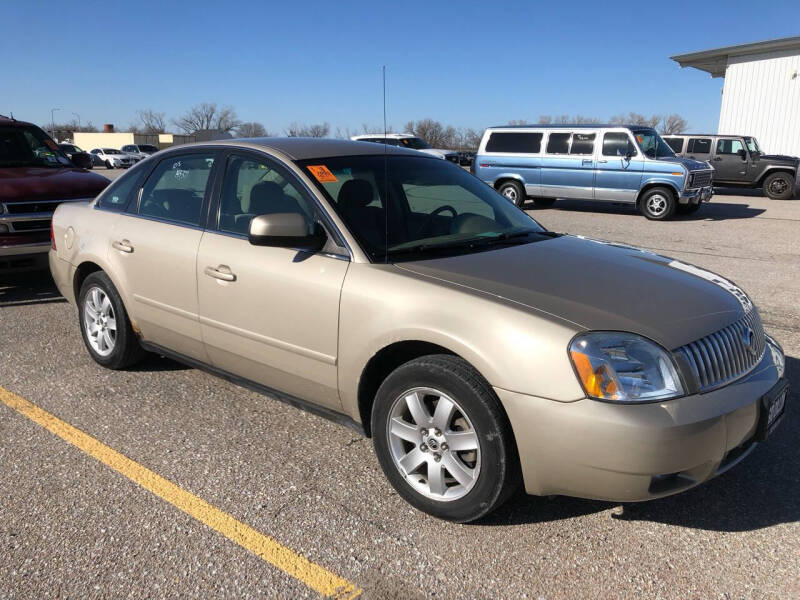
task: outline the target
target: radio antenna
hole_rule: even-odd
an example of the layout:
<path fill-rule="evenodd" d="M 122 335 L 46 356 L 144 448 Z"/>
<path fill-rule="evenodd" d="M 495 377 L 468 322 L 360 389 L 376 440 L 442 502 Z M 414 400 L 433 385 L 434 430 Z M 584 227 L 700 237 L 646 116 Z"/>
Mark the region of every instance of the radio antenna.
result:
<path fill-rule="evenodd" d="M 385 228 L 384 232 L 385 248 L 385 262 L 388 262 L 388 225 L 389 211 L 388 207 L 389 199 L 388 168 L 388 150 L 387 127 L 386 104 L 386 66 L 382 65 L 382 72 L 383 108 L 384 139 L 384 192 L 385 196 L 384 203 L 384 224 Z"/>

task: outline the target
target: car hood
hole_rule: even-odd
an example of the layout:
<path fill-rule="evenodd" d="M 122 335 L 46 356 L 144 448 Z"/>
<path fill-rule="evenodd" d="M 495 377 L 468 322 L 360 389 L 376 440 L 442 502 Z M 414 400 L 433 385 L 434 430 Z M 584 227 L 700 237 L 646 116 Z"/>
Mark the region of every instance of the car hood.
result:
<path fill-rule="evenodd" d="M 87 198 L 92 198 L 99 194 L 109 183 L 108 178 L 74 167 L 52 168 L 42 167 L 17 167 L 13 168 L 0 168 L 0 200 L 4 201 L 15 200 L 41 200 Z"/>
<path fill-rule="evenodd" d="M 800 158 L 794 156 L 782 155 L 777 155 L 759 154 L 758 156 L 759 160 L 764 160 L 772 162 L 781 162 L 785 163 L 789 165 L 797 165 L 798 162 L 800 162 Z"/>
<path fill-rule="evenodd" d="M 563 236 L 554 239 L 466 255 L 396 264 L 401 269 L 495 296 L 500 299 L 570 322 L 578 330 L 606 330 L 634 332 L 654 340 L 671 350 L 723 328 L 739 318 L 753 305 L 746 294 L 732 282 L 705 270 L 637 248 L 571 236 Z"/>
<path fill-rule="evenodd" d="M 698 170 L 709 170 L 709 165 L 707 162 L 694 160 L 693 158 L 677 157 L 659 157 L 658 160 L 661 161 L 675 163 L 682 165 L 689 171 Z"/>
<path fill-rule="evenodd" d="M 426 148 L 419 151 L 439 156 L 443 156 L 451 154 L 457 154 L 457 152 L 452 150 L 441 149 L 433 148 Z"/>

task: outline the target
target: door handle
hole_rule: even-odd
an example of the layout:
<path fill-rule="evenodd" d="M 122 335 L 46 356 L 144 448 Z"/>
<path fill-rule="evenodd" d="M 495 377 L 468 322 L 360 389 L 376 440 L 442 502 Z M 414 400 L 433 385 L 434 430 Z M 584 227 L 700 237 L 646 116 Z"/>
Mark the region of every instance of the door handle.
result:
<path fill-rule="evenodd" d="M 226 265 L 220 265 L 216 268 L 209 266 L 205 267 L 204 272 L 207 276 L 218 279 L 224 281 L 232 282 L 236 280 L 236 275 L 231 272 L 230 268 Z"/>
<path fill-rule="evenodd" d="M 602 163 L 604 164 L 608 162 L 607 160 L 603 159 L 599 160 L 598 159 L 598 163 Z"/>
<path fill-rule="evenodd" d="M 592 159 L 582 159 L 582 164 L 591 164 L 593 162 Z"/>
<path fill-rule="evenodd" d="M 125 239 L 120 241 L 116 241 L 112 242 L 112 247 L 117 250 L 127 253 L 131 253 L 135 250 L 131 245 L 129 240 Z"/>

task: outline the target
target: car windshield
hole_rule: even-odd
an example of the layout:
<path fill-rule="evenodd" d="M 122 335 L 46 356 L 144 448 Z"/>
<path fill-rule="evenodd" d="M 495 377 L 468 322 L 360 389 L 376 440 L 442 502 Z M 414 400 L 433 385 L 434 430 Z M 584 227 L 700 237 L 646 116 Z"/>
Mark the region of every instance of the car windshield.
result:
<path fill-rule="evenodd" d="M 447 162 L 420 157 L 381 155 L 323 158 L 299 161 L 372 260 L 378 262 L 398 262 L 477 252 L 504 246 L 536 242 L 554 237 L 534 220 L 488 186 L 459 167 Z"/>
<path fill-rule="evenodd" d="M 752 153 L 761 153 L 760 147 L 756 139 L 752 137 L 745 137 L 744 140 L 747 146 L 748 150 Z"/>
<path fill-rule="evenodd" d="M 30 126 L 28 127 L 0 127 L 0 167 L 30 166 L 47 167 L 67 167 L 73 165 L 56 143 L 37 127 Z"/>
<path fill-rule="evenodd" d="M 149 145 L 140 145 L 138 149 L 142 152 L 157 152 L 158 150 L 155 146 Z"/>
<path fill-rule="evenodd" d="M 669 157 L 674 157 L 675 155 L 673 151 L 670 147 L 660 136 L 655 130 L 648 129 L 634 131 L 635 137 L 643 153 L 650 158 Z"/>
<path fill-rule="evenodd" d="M 400 138 L 397 143 L 402 147 L 419 150 L 425 149 L 429 149 L 432 147 L 422 139 L 417 137 L 410 138 Z"/>

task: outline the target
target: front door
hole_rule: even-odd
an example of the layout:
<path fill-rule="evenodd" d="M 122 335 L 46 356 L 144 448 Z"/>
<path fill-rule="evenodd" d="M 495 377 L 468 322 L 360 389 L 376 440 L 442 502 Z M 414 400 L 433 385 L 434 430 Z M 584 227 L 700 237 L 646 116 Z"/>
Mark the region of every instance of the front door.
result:
<path fill-rule="evenodd" d="M 716 144 L 714 157 L 711 163 L 715 170 L 714 175 L 715 180 L 723 181 L 738 182 L 747 180 L 747 173 L 749 158 L 747 150 L 741 138 L 719 138 Z"/>
<path fill-rule="evenodd" d="M 205 360 L 198 316 L 196 265 L 197 252 L 202 235 L 208 184 L 216 152 L 208 151 L 166 156 L 155 168 L 143 185 L 138 201 L 129 213 L 122 213 L 114 224 L 108 256 L 114 272 L 118 274 L 124 289 L 130 291 L 129 306 L 132 319 L 145 340 L 198 360 Z"/>
<path fill-rule="evenodd" d="M 279 391 L 335 409 L 340 409 L 337 375 L 339 299 L 349 259 L 321 253 L 312 254 L 291 249 L 250 245 L 246 236 L 253 216 L 275 213 L 296 212 L 304 216 L 311 228 L 318 215 L 316 206 L 291 173 L 277 162 L 255 155 L 233 153 L 227 159 L 220 197 L 216 230 L 208 230 L 201 240 L 197 263 L 198 290 L 201 330 L 211 363 L 220 369 Z"/>
<path fill-rule="evenodd" d="M 605 132 L 603 136 L 601 150 L 596 165 L 594 198 L 598 200 L 617 202 L 635 202 L 641 185 L 644 162 L 627 132 Z"/>

